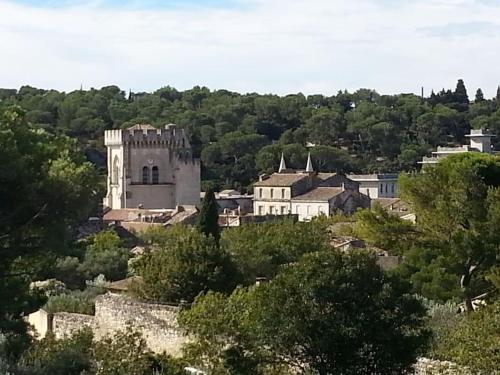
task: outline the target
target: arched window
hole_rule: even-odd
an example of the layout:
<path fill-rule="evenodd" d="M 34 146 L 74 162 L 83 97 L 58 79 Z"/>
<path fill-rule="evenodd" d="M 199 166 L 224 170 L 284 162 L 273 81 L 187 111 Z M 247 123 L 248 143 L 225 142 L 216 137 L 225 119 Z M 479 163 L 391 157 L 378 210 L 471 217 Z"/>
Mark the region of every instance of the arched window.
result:
<path fill-rule="evenodd" d="M 142 170 L 142 184 L 149 184 L 150 178 L 149 179 L 150 172 L 149 167 L 145 166 L 144 166 Z"/>
<path fill-rule="evenodd" d="M 159 170 L 157 166 L 153 166 L 152 169 L 152 184 L 159 184 Z"/>
<path fill-rule="evenodd" d="M 119 161 L 118 156 L 115 156 L 114 160 L 113 161 L 112 172 L 111 179 L 111 183 L 116 185 L 117 183 L 118 185 L 119 175 Z"/>

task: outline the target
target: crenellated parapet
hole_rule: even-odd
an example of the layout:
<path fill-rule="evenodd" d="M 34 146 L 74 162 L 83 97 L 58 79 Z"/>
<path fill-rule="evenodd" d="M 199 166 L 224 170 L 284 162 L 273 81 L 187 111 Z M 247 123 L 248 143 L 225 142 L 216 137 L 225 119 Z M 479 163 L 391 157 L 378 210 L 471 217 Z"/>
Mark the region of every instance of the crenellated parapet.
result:
<path fill-rule="evenodd" d="M 191 147 L 183 128 L 179 128 L 174 124 L 169 124 L 161 129 L 155 128 L 150 125 L 137 124 L 127 129 L 119 130 L 109 130 L 105 131 L 105 145 L 108 146 L 125 144 L 134 147 L 165 147 L 177 149 L 189 150 Z"/>

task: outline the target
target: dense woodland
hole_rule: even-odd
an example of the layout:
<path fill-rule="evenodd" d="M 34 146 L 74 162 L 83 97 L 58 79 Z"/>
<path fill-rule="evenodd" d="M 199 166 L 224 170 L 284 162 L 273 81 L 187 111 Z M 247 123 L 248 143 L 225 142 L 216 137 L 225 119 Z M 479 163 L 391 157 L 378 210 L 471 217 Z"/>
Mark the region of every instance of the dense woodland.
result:
<path fill-rule="evenodd" d="M 285 96 L 250 94 L 241 94 L 224 90 L 211 91 L 203 86 L 180 92 L 171 87 L 164 87 L 152 93 L 127 93 L 114 85 L 99 89 L 79 90 L 67 93 L 24 86 L 19 89 L 0 89 L 0 108 L 15 104 L 26 110 L 26 120 L 55 134 L 64 134 L 79 140 L 90 160 L 102 167 L 104 163 L 103 131 L 107 129 L 123 128 L 138 123 L 150 123 L 158 127 L 175 122 L 186 129 L 196 154 L 201 157 L 203 163 L 202 180 L 218 187 L 247 187 L 261 173 L 276 170 L 281 152 L 285 154 L 289 167 L 304 168 L 307 152 L 306 145 L 317 145 L 310 149 L 316 168 L 322 171 L 355 172 L 390 172 L 414 170 L 421 156 L 427 155 L 438 145 L 455 145 L 465 142 L 464 135 L 472 128 L 485 127 L 500 135 L 500 87 L 495 99 L 485 99 L 480 88 L 475 94 L 468 94 L 463 81 L 459 80 L 455 90 L 444 90 L 424 98 L 412 94 L 380 95 L 375 90 L 361 89 L 353 93 L 342 91 L 333 96 L 293 94 Z"/>

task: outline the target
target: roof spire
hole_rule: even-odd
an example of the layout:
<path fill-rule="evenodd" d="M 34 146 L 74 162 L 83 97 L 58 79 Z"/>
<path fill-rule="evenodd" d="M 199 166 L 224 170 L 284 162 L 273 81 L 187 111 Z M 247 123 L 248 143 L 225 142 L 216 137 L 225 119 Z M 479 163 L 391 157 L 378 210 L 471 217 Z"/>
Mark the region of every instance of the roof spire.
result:
<path fill-rule="evenodd" d="M 314 172 L 313 165 L 312 166 L 311 155 L 309 151 L 308 156 L 306 168 L 306 172 Z"/>
<path fill-rule="evenodd" d="M 279 168 L 278 173 L 282 173 L 283 172 L 287 169 L 286 166 L 283 152 L 281 155 L 281 159 Z"/>

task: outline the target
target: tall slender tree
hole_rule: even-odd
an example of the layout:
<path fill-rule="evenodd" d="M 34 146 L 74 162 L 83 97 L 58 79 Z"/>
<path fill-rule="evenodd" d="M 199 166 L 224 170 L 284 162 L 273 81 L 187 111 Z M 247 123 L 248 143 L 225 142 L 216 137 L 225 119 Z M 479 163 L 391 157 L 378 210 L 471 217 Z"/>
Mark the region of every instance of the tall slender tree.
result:
<path fill-rule="evenodd" d="M 209 189 L 206 193 L 202 203 L 202 206 L 199 215 L 197 226 L 199 230 L 207 236 L 213 236 L 217 244 L 219 244 L 220 234 L 220 229 L 218 223 L 219 214 L 218 213 L 218 205 L 215 198 L 215 195 L 212 189 Z"/>
<path fill-rule="evenodd" d="M 476 92 L 475 98 L 475 102 L 479 102 L 484 101 L 484 96 L 482 91 L 481 88 L 478 88 Z"/>

